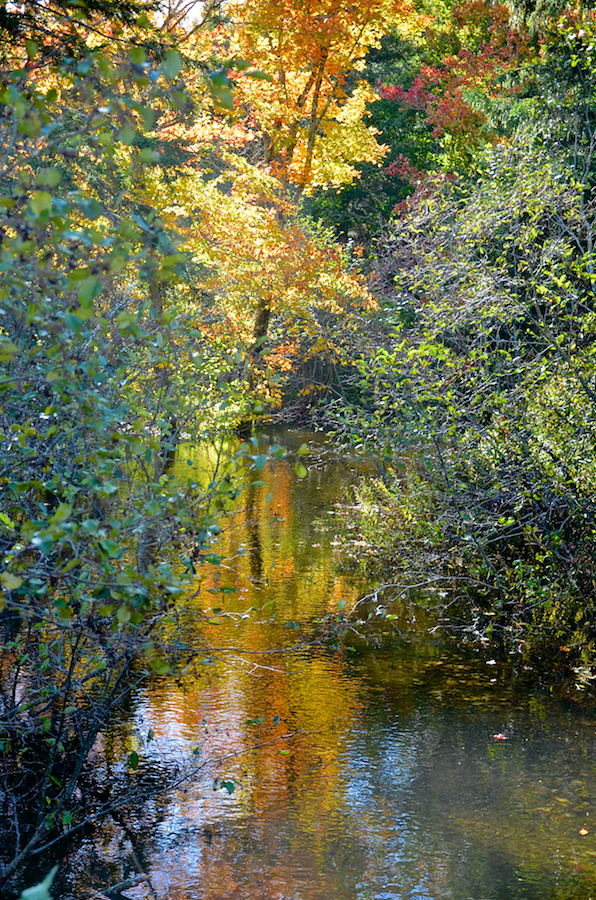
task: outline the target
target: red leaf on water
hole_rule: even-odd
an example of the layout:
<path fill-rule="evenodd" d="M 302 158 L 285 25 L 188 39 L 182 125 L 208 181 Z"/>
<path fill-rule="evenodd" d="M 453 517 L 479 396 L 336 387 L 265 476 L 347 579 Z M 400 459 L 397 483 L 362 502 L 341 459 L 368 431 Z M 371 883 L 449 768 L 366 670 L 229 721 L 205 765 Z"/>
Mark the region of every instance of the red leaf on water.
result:
<path fill-rule="evenodd" d="M 506 735 L 502 733 L 498 733 L 493 735 L 493 738 L 496 740 L 503 741 L 508 739 Z"/>

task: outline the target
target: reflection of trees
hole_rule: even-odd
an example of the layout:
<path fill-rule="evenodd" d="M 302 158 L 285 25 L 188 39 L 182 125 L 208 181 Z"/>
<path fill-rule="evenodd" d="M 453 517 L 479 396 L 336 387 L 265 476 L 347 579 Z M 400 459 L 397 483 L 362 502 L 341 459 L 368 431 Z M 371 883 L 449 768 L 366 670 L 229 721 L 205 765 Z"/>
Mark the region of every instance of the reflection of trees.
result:
<path fill-rule="evenodd" d="M 222 665 L 211 678 L 188 674 L 178 686 L 160 686 L 145 695 L 141 712 L 157 731 L 178 735 L 180 749 L 194 747 L 206 717 L 216 746 L 229 749 L 260 744 L 260 749 L 226 764 L 221 777 L 236 779 L 237 789 L 230 797 L 204 783 L 169 798 L 162 831 L 142 818 L 143 848 L 157 891 L 173 900 L 278 900 L 282 895 L 309 900 L 355 900 L 359 884 L 373 896 L 480 897 L 492 889 L 491 896 L 587 900 L 596 865 L 576 833 L 595 796 L 596 770 L 592 754 L 593 726 L 578 735 L 579 720 L 508 686 L 490 681 L 500 670 L 425 644 L 422 649 L 402 644 L 368 653 L 350 665 L 344 656 L 321 652 L 273 658 L 266 653 L 279 642 L 280 630 L 270 626 L 242 628 L 247 652 L 268 667 L 255 674 L 240 666 Z M 232 624 L 220 626 L 220 642 L 238 640 Z M 511 736 L 510 742 L 495 744 L 491 735 L 503 727 Z M 269 743 L 276 735 L 298 730 L 295 740 Z M 585 873 L 572 874 L 578 864 Z"/>
<path fill-rule="evenodd" d="M 262 582 L 263 572 L 263 551 L 260 532 L 261 510 L 257 498 L 257 486 L 251 484 L 248 489 L 247 493 L 246 510 L 246 528 L 249 558 L 250 572 L 253 580 L 257 583 Z"/>
<path fill-rule="evenodd" d="M 319 650 L 306 650 L 303 655 L 278 654 L 278 648 L 296 644 L 299 631 L 276 622 L 306 623 L 335 607 L 338 599 L 356 602 L 358 587 L 335 573 L 333 556 L 312 525 L 313 518 L 331 507 L 341 491 L 337 472 L 324 472 L 296 487 L 291 464 L 286 461 L 258 473 L 265 485 L 247 485 L 242 510 L 235 513 L 213 550 L 223 564 L 202 567 L 201 595 L 191 602 L 184 620 L 188 645 L 208 647 L 215 664 L 186 671 L 179 684 L 158 682 L 136 697 L 135 728 L 142 737 L 150 725 L 157 737 L 146 745 L 127 742 L 126 726 L 110 735 L 114 760 L 138 748 L 140 781 L 164 767 L 172 769 L 191 757 L 199 762 L 211 758 L 210 777 L 145 808 L 126 810 L 127 823 L 135 816 L 142 843 L 136 855 L 149 866 L 156 889 L 171 900 L 273 898 L 288 895 L 313 900 L 350 896 L 336 891 L 338 870 L 352 882 L 365 867 L 365 853 L 351 823 L 344 765 L 347 735 L 360 711 L 357 682 L 345 676 L 346 658 Z M 96 845 L 100 858 L 118 854 L 119 861 L 112 875 L 106 874 L 102 884 L 112 884 L 132 872 L 122 829 L 110 822 L 111 834 Z M 234 793 L 212 788 L 215 775 L 236 783 Z M 223 608 L 222 615 L 192 617 L 200 609 Z M 196 469 L 204 470 L 214 463 L 196 453 Z M 253 610 L 247 620 L 234 618 L 249 607 Z M 297 731 L 292 741 L 281 737 Z M 216 760 L 229 756 L 219 769 Z M 343 838 L 356 835 L 351 845 Z M 263 502 L 271 492 L 272 504 Z"/>
<path fill-rule="evenodd" d="M 147 849 L 152 858 L 151 873 L 156 889 L 174 900 L 200 896 L 201 900 L 244 900 L 248 895 L 263 900 L 278 900 L 282 896 L 298 896 L 306 900 L 349 896 L 336 892 L 337 870 L 353 879 L 366 866 L 362 850 L 344 840 L 351 827 L 345 792 L 344 754 L 346 728 L 351 729 L 360 709 L 356 683 L 345 677 L 345 658 L 320 652 L 301 656 L 267 657 L 267 652 L 280 638 L 275 628 L 249 628 L 244 632 L 246 649 L 255 651 L 250 657 L 270 666 L 255 675 L 240 666 L 221 664 L 211 678 L 188 674 L 178 687 L 159 684 L 146 696 L 140 715 L 152 724 L 158 738 L 162 732 L 181 752 L 185 741 L 188 750 L 203 739 L 201 751 L 204 756 L 246 747 L 243 757 L 226 762 L 219 774 L 236 781 L 237 787 L 231 796 L 211 790 L 211 781 L 171 798 L 165 840 L 155 843 L 155 828 L 147 837 Z M 235 635 L 224 626 L 221 634 L 230 640 Z M 291 742 L 281 735 L 298 732 Z"/>

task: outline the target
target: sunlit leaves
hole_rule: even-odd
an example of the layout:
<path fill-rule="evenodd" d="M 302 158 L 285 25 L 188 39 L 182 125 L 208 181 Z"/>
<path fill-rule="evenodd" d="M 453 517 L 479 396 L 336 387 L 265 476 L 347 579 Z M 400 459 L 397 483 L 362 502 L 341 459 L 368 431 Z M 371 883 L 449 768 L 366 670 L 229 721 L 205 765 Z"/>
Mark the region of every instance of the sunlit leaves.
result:
<path fill-rule="evenodd" d="M 150 176 L 161 158 L 153 130 L 163 112 L 192 107 L 181 85 L 170 85 L 183 71 L 181 54 L 114 41 L 101 50 L 94 46 L 80 46 L 76 61 L 41 62 L 38 67 L 8 75 L 2 90 L 4 151 L 0 216 L 3 234 L 0 345 L 2 403 L 0 414 L 2 474 L 0 606 L 13 641 L 2 641 L 4 687 L 13 698 L 8 715 L 1 718 L 3 749 L 15 761 L 33 734 L 44 736 L 25 763 L 27 777 L 53 786 L 40 792 L 36 831 L 14 780 L 4 783 L 22 827 L 19 839 L 28 854 L 61 821 L 67 827 L 79 809 L 64 787 L 126 693 L 133 661 L 142 660 L 142 677 L 167 675 L 178 666 L 178 650 L 152 636 L 172 600 L 187 588 L 195 572 L 178 564 L 195 548 L 207 545 L 217 528 L 211 504 L 230 505 L 239 487 L 174 478 L 167 470 L 181 432 L 196 435 L 202 427 L 199 366 L 189 364 L 197 341 L 187 309 L 173 290 L 188 256 L 180 252 L 177 230 L 164 223 L 163 191 L 154 191 Z M 10 688 L 10 678 L 27 678 L 27 698 Z M 134 773 L 139 759 L 130 754 L 127 768 Z"/>
<path fill-rule="evenodd" d="M 336 5 L 320 0 L 312 7 L 291 3 L 283 8 L 268 0 L 252 0 L 229 6 L 239 23 L 232 34 L 241 55 L 253 59 L 257 67 L 271 76 L 270 83 L 258 83 L 253 79 L 238 76 L 235 89 L 241 103 L 248 104 L 263 131 L 267 164 L 286 182 L 294 184 L 298 193 L 313 184 L 338 184 L 351 181 L 357 173 L 353 165 L 359 160 L 379 160 L 384 152 L 376 142 L 374 131 L 367 128 L 363 118 L 363 103 L 367 88 L 360 81 L 352 91 L 346 88 L 348 75 L 354 73 L 370 47 L 375 46 L 390 28 L 420 27 L 417 16 L 407 2 L 398 5 L 384 2 Z"/>

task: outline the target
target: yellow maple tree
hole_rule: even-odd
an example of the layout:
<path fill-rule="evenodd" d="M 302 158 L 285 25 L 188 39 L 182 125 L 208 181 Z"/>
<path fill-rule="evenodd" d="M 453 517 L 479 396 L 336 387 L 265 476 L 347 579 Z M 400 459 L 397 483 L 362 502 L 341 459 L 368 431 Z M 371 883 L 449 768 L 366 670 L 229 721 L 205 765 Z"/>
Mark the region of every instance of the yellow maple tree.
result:
<path fill-rule="evenodd" d="M 314 187 L 349 183 L 358 175 L 358 162 L 379 162 L 385 154 L 385 147 L 377 142 L 377 132 L 366 121 L 366 104 L 375 97 L 374 90 L 360 77 L 367 52 L 380 43 L 382 37 L 394 28 L 405 34 L 419 31 L 426 20 L 416 13 L 410 0 L 364 0 L 356 4 L 341 0 L 235 0 L 225 7 L 232 22 L 230 44 L 234 52 L 248 59 L 271 80 L 259 80 L 240 73 L 235 80 L 236 106 L 258 124 L 262 136 L 263 162 L 271 173 L 279 177 L 294 198 Z"/>

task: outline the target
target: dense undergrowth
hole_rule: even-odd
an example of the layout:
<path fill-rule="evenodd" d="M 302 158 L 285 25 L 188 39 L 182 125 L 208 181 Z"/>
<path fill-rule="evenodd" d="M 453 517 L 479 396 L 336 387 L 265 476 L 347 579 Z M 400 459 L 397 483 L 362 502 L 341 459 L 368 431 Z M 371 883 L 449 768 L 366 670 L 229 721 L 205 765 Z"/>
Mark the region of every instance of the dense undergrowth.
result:
<path fill-rule="evenodd" d="M 589 39 L 593 26 L 580 33 L 563 20 L 551 35 L 535 73 L 532 91 L 517 100 L 527 113 L 505 141 L 477 152 L 470 171 L 424 179 L 376 247 L 374 276 L 384 330 L 382 340 L 374 338 L 350 382 L 351 402 L 331 404 L 327 421 L 338 437 L 377 458 L 385 476 L 358 489 L 354 527 L 367 550 L 363 565 L 390 582 L 417 589 L 426 584 L 429 602 L 439 605 L 452 625 L 476 639 L 497 641 L 526 653 L 554 648 L 579 667 L 593 663 L 596 644 L 596 356 L 594 132 L 596 74 Z"/>
<path fill-rule="evenodd" d="M 552 667 L 557 656 L 569 666 L 583 667 L 594 663 L 596 642 L 592 588 L 592 559 L 587 553 L 591 535 L 582 523 L 568 522 L 567 550 L 576 541 L 577 559 L 563 561 L 555 546 L 550 547 L 535 528 L 510 525 L 491 532 L 487 521 L 488 541 L 481 542 L 454 512 L 443 485 L 431 485 L 415 475 L 401 474 L 361 481 L 355 488 L 343 526 L 343 547 L 352 565 L 377 585 L 378 611 L 383 617 L 396 599 L 434 610 L 442 627 L 460 635 L 466 641 L 478 642 L 528 657 L 546 654 Z"/>

